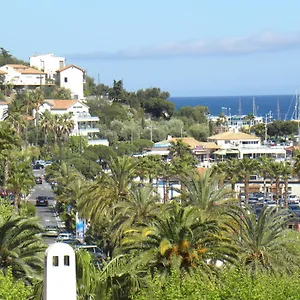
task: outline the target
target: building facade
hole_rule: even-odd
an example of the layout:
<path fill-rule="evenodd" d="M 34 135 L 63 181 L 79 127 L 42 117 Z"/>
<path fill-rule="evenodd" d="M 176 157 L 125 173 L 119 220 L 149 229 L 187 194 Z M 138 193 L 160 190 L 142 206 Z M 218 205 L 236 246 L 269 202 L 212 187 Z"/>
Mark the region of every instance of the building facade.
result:
<path fill-rule="evenodd" d="M 77 100 L 57 100 L 47 100 L 41 105 L 39 109 L 39 113 L 43 113 L 45 110 L 49 110 L 53 114 L 61 114 L 70 113 L 73 115 L 74 127 L 70 135 L 75 136 L 83 136 L 87 138 L 89 146 L 90 145 L 102 144 L 106 145 L 107 140 L 100 140 L 97 135 L 99 132 L 99 117 L 91 116 L 89 112 L 89 107 L 85 104 Z"/>
<path fill-rule="evenodd" d="M 60 69 L 65 67 L 66 59 L 63 57 L 57 57 L 52 53 L 48 54 L 40 55 L 35 55 L 31 57 L 30 58 L 30 66 L 36 68 L 41 71 L 46 73 L 48 82 L 49 81 L 55 81 L 56 73 L 56 71 Z"/>
<path fill-rule="evenodd" d="M 84 99 L 84 89 L 85 75 L 85 71 L 82 69 L 74 65 L 69 65 L 67 66 L 57 70 L 56 80 L 56 84 L 60 86 L 71 90 L 71 95 L 73 100 L 74 99 L 80 100 Z"/>
<path fill-rule="evenodd" d="M 25 65 L 13 64 L 8 64 L 1 67 L 0 68 L 0 69 L 5 77 L 4 84 L 7 85 L 11 85 L 16 88 L 35 88 L 42 85 L 45 85 L 46 81 L 46 74 L 43 72 Z"/>

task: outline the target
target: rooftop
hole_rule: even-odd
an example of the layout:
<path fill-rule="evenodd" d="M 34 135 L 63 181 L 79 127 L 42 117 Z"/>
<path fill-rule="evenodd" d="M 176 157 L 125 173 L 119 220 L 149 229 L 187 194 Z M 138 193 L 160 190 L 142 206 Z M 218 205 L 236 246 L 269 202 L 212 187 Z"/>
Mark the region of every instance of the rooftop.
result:
<path fill-rule="evenodd" d="M 45 74 L 45 73 L 31 67 L 25 65 L 15 64 L 8 64 L 5 66 L 9 66 L 15 69 L 15 71 L 16 71 L 22 74 Z"/>
<path fill-rule="evenodd" d="M 241 132 L 238 132 L 229 131 L 222 133 L 208 137 L 208 140 L 252 140 L 259 140 L 259 138 L 253 135 Z"/>
<path fill-rule="evenodd" d="M 75 68 L 82 71 L 83 73 L 84 71 L 85 70 L 77 66 L 73 65 L 68 65 L 64 67 L 57 70 L 56 72 L 61 72 L 70 68 Z"/>
<path fill-rule="evenodd" d="M 51 106 L 51 110 L 66 110 L 76 103 L 80 102 L 77 100 L 66 100 L 52 99 L 50 100 L 45 100 L 45 102 L 49 103 L 52 107 Z"/>

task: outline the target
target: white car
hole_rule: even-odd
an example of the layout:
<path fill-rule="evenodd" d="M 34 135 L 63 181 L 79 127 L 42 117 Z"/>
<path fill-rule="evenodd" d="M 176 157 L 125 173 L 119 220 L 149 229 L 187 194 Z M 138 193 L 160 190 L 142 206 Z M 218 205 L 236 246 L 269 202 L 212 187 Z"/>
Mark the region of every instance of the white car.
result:
<path fill-rule="evenodd" d="M 298 196 L 294 194 L 290 194 L 288 198 L 288 201 L 291 203 L 299 203 L 299 200 Z"/>
<path fill-rule="evenodd" d="M 57 241 L 58 241 L 62 242 L 66 240 L 70 240 L 74 238 L 73 234 L 71 233 L 60 233 L 57 237 Z"/>

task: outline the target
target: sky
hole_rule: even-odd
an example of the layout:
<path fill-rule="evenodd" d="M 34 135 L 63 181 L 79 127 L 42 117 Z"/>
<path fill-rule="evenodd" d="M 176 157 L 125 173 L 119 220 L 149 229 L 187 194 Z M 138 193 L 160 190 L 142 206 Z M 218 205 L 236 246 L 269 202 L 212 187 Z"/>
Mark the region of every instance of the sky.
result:
<path fill-rule="evenodd" d="M 237 0 L 153 0 L 149 1 L 137 0 L 117 0 L 111 1 L 89 0 L 53 0 L 49 1 L 31 0 L 10 0 L 1 4 L 1 15 L 2 31 L 0 41 L 0 46 L 10 51 L 15 57 L 29 61 L 29 57 L 36 53 L 40 54 L 53 53 L 57 56 L 64 56 L 69 64 L 74 64 L 85 69 L 88 75 L 94 77 L 96 83 L 112 84 L 113 80 L 123 79 L 125 89 L 131 91 L 153 87 L 157 87 L 170 92 L 171 96 L 196 96 L 293 94 L 300 86 L 300 0 L 262 0 L 241 1 Z"/>

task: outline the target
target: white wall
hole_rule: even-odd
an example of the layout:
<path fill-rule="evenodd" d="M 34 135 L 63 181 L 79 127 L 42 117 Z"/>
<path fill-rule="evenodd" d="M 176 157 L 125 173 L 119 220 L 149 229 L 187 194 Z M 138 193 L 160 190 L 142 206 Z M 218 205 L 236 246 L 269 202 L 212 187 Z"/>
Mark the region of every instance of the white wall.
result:
<path fill-rule="evenodd" d="M 47 74 L 49 79 L 55 79 L 56 71 L 61 68 L 65 67 L 65 63 L 66 59 L 63 57 L 56 57 L 51 53 L 52 54 L 39 55 L 30 57 L 30 66 L 35 67 L 39 70 L 43 70 Z"/>
<path fill-rule="evenodd" d="M 4 71 L 8 74 L 5 74 L 5 83 L 8 84 L 18 85 L 22 86 L 25 85 L 34 85 L 38 86 L 42 84 L 43 85 L 45 84 L 45 80 L 46 74 L 22 74 L 14 69 L 13 67 L 5 65 L 7 66 L 1 66 L 0 70 Z"/>
<path fill-rule="evenodd" d="M 45 259 L 44 282 L 44 291 L 43 300 L 76 300 L 76 268 L 75 253 L 72 247 L 67 244 L 61 243 L 54 243 L 46 249 Z"/>
<path fill-rule="evenodd" d="M 60 86 L 63 87 L 67 88 L 71 90 L 71 95 L 73 99 L 84 99 L 83 85 L 84 81 L 84 72 L 75 67 L 71 66 L 71 67 L 63 71 L 58 73 L 59 78 Z"/>

